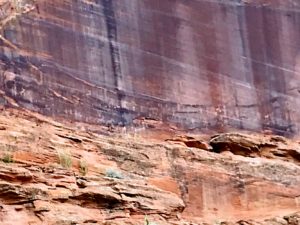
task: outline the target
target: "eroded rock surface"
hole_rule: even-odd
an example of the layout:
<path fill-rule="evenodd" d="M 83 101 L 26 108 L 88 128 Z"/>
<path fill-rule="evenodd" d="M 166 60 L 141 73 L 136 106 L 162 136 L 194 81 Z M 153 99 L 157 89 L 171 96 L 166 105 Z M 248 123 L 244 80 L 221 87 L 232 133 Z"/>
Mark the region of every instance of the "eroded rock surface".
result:
<path fill-rule="evenodd" d="M 0 108 L 0 223 L 4 225 L 44 224 L 55 225 L 88 224 L 144 224 L 146 219 L 151 224 L 165 224 L 290 225 L 300 225 L 300 159 L 299 142 L 278 136 L 232 133 L 219 134 L 210 139 L 187 134 L 184 130 L 212 132 L 236 128 L 259 131 L 266 130 L 284 135 L 299 134 L 299 76 L 300 6 L 298 0 L 230 0 L 218 1 L 194 0 L 0 0 L 0 105 L 8 105 L 16 109 Z M 23 109 L 28 109 L 53 117 L 71 119 L 62 123 Z M 118 125 L 136 124 L 138 129 L 118 127 Z M 94 125 L 81 124 L 73 121 L 93 123 Z M 181 132 L 174 124 L 182 126 Z M 104 123 L 111 126 L 97 126 Z"/>
<path fill-rule="evenodd" d="M 295 163 L 299 165 L 300 161 L 300 147 L 298 142 L 292 142 L 285 138 L 280 136 L 274 136 L 252 135 L 233 133 L 224 133 L 226 134 L 221 134 L 214 137 L 209 141 L 212 147 L 214 152 L 224 152 L 228 151 L 233 153 L 233 154 L 246 156 L 249 157 L 261 157 L 273 159 L 280 159 L 286 161 L 290 161 Z"/>
<path fill-rule="evenodd" d="M 300 173 L 299 160 L 289 158 L 288 154 L 281 157 L 267 157 L 260 153 L 261 147 L 284 148 L 285 152 L 296 151 L 298 143 L 278 136 L 233 133 L 214 136 L 212 141 L 223 149 L 223 144 L 231 154 L 221 154 L 208 149 L 178 145 L 176 142 L 145 138 L 140 132 L 136 134 L 115 132 L 111 133 L 103 127 L 97 127 L 99 133 L 106 132 L 104 136 L 91 131 L 96 127 L 78 123 L 58 123 L 47 117 L 20 110 L 5 109 L 0 111 L 0 149 L 0 223 L 5 225 L 18 224 L 22 225 L 27 224 L 144 224 L 146 218 L 152 223 L 165 225 L 170 224 L 217 224 L 240 225 L 245 224 L 262 225 L 299 224 L 300 198 Z M 189 139 L 196 136 L 179 134 L 172 140 Z M 256 150 L 255 155 L 247 155 L 249 146 Z M 247 154 L 238 154 L 244 150 Z M 242 149 L 236 151 L 237 146 Z"/>

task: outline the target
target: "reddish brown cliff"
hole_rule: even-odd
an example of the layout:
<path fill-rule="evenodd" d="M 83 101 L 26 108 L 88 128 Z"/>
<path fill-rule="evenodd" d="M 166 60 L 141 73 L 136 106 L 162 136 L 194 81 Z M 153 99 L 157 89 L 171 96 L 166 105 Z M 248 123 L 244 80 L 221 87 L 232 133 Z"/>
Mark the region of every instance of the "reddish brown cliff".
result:
<path fill-rule="evenodd" d="M 0 225 L 47 224 L 51 225 L 92 224 L 157 224 L 164 225 L 168 224 L 279 225 L 300 225 L 300 143 L 279 136 L 239 133 L 223 133 L 212 137 L 191 135 L 187 130 L 216 131 L 239 129 L 259 131 L 268 130 L 284 135 L 299 134 L 300 123 L 299 104 L 300 81 L 299 77 L 300 5 L 298 0 L 71 0 L 0 0 L 0 105 L 14 106 L 0 109 Z M 132 132 L 131 127 L 103 126 L 99 124 L 136 125 L 149 129 Z M 61 123 L 55 122 L 51 117 L 68 119 Z M 173 124 L 183 127 L 181 133 Z"/>
<path fill-rule="evenodd" d="M 10 110 L 0 110 L 0 225 L 70 225 L 74 224 L 143 225 L 146 218 L 151 224 L 164 225 L 296 225 L 300 225 L 300 193 L 300 151 L 299 144 L 278 136 L 255 135 L 230 133 L 218 135 L 210 139 L 210 144 L 203 138 L 188 136 L 168 137 L 169 141 L 145 138 L 143 133 L 110 133 L 102 127 L 101 131 L 106 132 L 106 136 L 97 134 L 85 129 L 81 124 L 62 124 L 41 116 L 22 111 Z M 193 142 L 207 143 L 204 148 L 186 147 Z"/>
<path fill-rule="evenodd" d="M 0 87 L 4 95 L 12 98 L 21 106 L 47 115 L 71 118 L 81 121 L 96 123 L 130 124 L 134 118 L 142 116 L 176 123 L 186 128 L 196 129 L 223 130 L 227 128 L 238 128 L 256 130 L 270 129 L 277 133 L 288 134 L 299 132 L 299 71 L 299 43 L 300 37 L 299 0 L 226 0 L 222 1 L 192 0 L 62 0 L 11 0 L 0 1 L 1 33 L 0 65 L 1 73 Z"/>

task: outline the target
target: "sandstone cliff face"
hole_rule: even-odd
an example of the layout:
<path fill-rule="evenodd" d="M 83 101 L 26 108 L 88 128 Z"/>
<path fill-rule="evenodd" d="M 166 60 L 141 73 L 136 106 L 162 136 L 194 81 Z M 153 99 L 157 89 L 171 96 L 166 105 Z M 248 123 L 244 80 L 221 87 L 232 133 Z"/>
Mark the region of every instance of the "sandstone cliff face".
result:
<path fill-rule="evenodd" d="M 92 224 L 122 225 L 127 224 L 145 224 L 145 217 L 152 224 L 165 225 L 169 224 L 178 225 L 296 225 L 300 225 L 300 208 L 300 152 L 299 143 L 276 136 L 267 136 L 250 134 L 223 134 L 210 138 L 210 145 L 205 138 L 187 136 L 175 137 L 170 136 L 168 141 L 144 138 L 143 133 L 133 134 L 112 133 L 102 128 L 106 135 L 98 135 L 80 124 L 62 124 L 40 115 L 14 110 L 0 111 L 0 224 L 7 225 L 47 224 L 51 225 Z M 205 147 L 197 148 L 184 146 L 188 138 L 188 144 L 199 142 L 206 143 Z"/>
<path fill-rule="evenodd" d="M 1 66 L 1 77 L 0 86 L 3 96 L 12 98 L 21 106 L 48 115 L 71 118 L 80 121 L 96 123 L 130 124 L 134 118 L 142 116 L 176 123 L 187 128 L 198 128 L 212 130 L 223 130 L 227 128 L 237 128 L 257 130 L 270 129 L 277 133 L 288 134 L 299 132 L 299 77 L 299 12 L 300 6 L 297 0 L 231 0 L 217 1 L 195 0 L 53 0 L 11 0 L 1 2 L 1 44 L 0 54 Z"/>
<path fill-rule="evenodd" d="M 0 105 L 10 105 L 20 109 L 0 109 L 0 223 L 5 225 L 44 224 L 54 225 L 79 224 L 158 224 L 289 225 L 300 225 L 300 151 L 299 142 L 286 139 L 280 136 L 228 133 L 202 137 L 180 132 L 168 123 L 174 123 L 186 129 L 220 131 L 235 128 L 259 131 L 267 129 L 286 135 L 299 133 L 299 97 L 299 2 L 295 0 L 209 0 L 4 0 L 0 0 Z M 116 126 L 96 126 L 98 124 L 141 125 L 149 129 L 136 134 L 129 133 Z M 49 116 L 71 119 L 63 124 L 23 109 L 29 109 Z M 96 125 L 77 123 L 73 121 L 92 123 Z"/>

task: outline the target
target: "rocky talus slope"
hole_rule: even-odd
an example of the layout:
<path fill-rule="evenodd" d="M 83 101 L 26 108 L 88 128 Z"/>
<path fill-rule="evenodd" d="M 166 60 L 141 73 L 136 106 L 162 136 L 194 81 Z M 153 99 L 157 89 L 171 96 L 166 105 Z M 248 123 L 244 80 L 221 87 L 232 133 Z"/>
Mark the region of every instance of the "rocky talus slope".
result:
<path fill-rule="evenodd" d="M 209 138 L 193 135 L 168 133 L 166 128 L 158 132 L 160 124 L 151 123 L 152 134 L 124 132 L 111 128 L 89 126 L 85 124 L 56 122 L 46 117 L 28 112 L 14 109 L 1 109 L 0 116 L 1 161 L 0 166 L 0 224 L 7 225 L 47 224 L 51 225 L 92 224 L 132 224 L 136 225 L 151 224 L 180 224 L 275 225 L 300 225 L 300 188 L 300 145 L 296 140 L 292 141 L 279 136 L 235 133 L 221 134 Z"/>

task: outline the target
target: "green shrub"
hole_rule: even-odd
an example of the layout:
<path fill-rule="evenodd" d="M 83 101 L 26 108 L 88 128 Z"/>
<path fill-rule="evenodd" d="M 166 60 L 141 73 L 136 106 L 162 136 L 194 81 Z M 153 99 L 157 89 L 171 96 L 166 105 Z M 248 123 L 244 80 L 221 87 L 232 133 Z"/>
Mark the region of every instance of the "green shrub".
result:
<path fill-rule="evenodd" d="M 122 173 L 121 172 L 111 168 L 110 168 L 106 170 L 106 175 L 105 173 L 106 177 L 108 177 L 118 179 L 124 179 L 124 177 Z"/>
<path fill-rule="evenodd" d="M 4 155 L 3 155 L 1 160 L 5 163 L 13 163 L 14 161 L 13 152 L 12 154 L 14 146 L 7 144 L 5 144 L 4 147 Z"/>
<path fill-rule="evenodd" d="M 2 158 L 2 161 L 5 163 L 13 163 L 14 161 L 12 153 L 7 152 L 7 153 L 4 154 Z"/>
<path fill-rule="evenodd" d="M 71 168 L 72 166 L 72 157 L 70 153 L 65 151 L 60 151 L 59 153 L 58 151 L 58 155 L 60 164 L 61 165 L 65 168 Z"/>
<path fill-rule="evenodd" d="M 22 4 L 21 0 L 12 0 L 13 5 L 18 13 L 20 10 L 21 12 Z"/>
<path fill-rule="evenodd" d="M 79 171 L 84 177 L 88 172 L 88 165 L 86 161 L 82 159 L 81 159 L 79 163 Z"/>
<path fill-rule="evenodd" d="M 144 225 L 158 225 L 154 222 L 152 222 L 147 218 L 149 217 L 145 216 L 145 220 Z"/>

